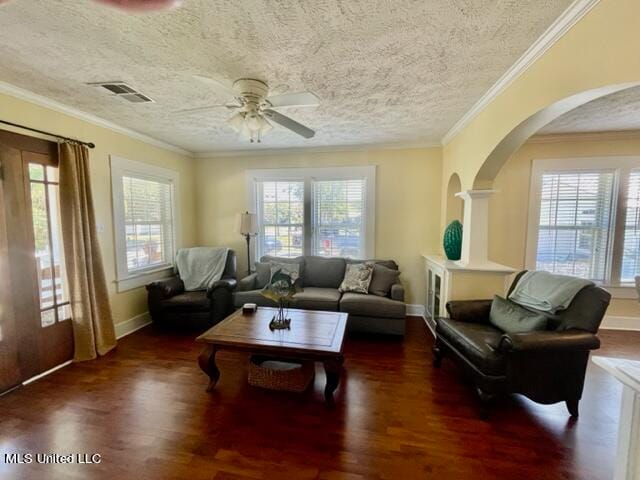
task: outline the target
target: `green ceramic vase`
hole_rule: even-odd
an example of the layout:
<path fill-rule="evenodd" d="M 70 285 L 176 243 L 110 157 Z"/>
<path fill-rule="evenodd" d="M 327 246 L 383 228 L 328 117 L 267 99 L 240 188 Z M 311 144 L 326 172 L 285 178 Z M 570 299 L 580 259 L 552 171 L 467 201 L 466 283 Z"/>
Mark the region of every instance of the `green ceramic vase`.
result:
<path fill-rule="evenodd" d="M 457 220 L 453 220 L 445 229 L 443 240 L 443 245 L 446 256 L 450 260 L 458 260 L 461 258 L 462 236 L 463 225 Z"/>

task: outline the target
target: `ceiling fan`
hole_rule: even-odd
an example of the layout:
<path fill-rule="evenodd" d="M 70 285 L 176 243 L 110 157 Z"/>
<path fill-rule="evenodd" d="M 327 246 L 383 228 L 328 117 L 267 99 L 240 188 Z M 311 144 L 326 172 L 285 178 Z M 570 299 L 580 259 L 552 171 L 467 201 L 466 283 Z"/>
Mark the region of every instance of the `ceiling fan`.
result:
<path fill-rule="evenodd" d="M 314 107 L 319 105 L 319 98 L 311 92 L 303 92 L 269 96 L 269 88 L 266 82 L 260 80 L 247 78 L 238 79 L 229 87 L 209 77 L 195 76 L 207 83 L 220 93 L 228 96 L 232 99 L 227 103 L 191 109 L 183 110 L 175 113 L 184 114 L 196 113 L 223 107 L 237 112 L 226 121 L 242 137 L 250 141 L 260 143 L 264 135 L 273 128 L 271 121 L 305 138 L 311 138 L 316 134 L 313 130 L 275 110 L 287 107 Z"/>

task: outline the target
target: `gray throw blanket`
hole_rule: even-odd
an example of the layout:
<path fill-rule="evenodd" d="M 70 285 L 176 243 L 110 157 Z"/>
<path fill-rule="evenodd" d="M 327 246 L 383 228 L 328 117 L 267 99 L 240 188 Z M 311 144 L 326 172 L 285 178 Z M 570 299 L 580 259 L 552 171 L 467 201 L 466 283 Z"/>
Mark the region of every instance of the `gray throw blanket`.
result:
<path fill-rule="evenodd" d="M 508 298 L 512 301 L 522 306 L 545 312 L 555 313 L 568 307 L 577 293 L 584 287 L 594 285 L 591 281 L 568 276 L 558 275 L 542 271 L 529 271 L 522 276 Z"/>
<path fill-rule="evenodd" d="M 225 267 L 229 248 L 223 247 L 193 247 L 178 250 L 176 257 L 176 264 L 179 276 L 183 280 L 186 291 L 206 290 L 222 277 Z"/>

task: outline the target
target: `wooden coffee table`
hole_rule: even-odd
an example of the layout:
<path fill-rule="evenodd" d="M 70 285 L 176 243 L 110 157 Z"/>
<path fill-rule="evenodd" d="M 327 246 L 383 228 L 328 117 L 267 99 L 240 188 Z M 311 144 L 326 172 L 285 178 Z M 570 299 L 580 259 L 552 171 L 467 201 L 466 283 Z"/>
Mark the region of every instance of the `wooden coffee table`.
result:
<path fill-rule="evenodd" d="M 269 330 L 269 323 L 278 309 L 260 306 L 254 314 L 243 314 L 241 309 L 235 312 L 200 336 L 196 340 L 206 345 L 198 359 L 199 367 L 211 378 L 206 391 L 213 390 L 220 376 L 220 372 L 215 362 L 216 353 L 220 350 L 230 350 L 297 360 L 322 361 L 326 374 L 325 398 L 328 403 L 333 403 L 333 394 L 339 384 L 344 358 L 342 352 L 348 314 L 337 312 L 313 311 L 290 309 L 291 326 L 289 330 Z"/>

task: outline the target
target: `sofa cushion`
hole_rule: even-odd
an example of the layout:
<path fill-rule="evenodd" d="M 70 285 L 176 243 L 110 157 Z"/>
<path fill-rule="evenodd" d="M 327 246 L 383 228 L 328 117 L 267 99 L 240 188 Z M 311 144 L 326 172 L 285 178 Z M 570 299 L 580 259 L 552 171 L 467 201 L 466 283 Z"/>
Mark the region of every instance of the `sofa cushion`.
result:
<path fill-rule="evenodd" d="M 339 291 L 344 293 L 349 292 L 367 294 L 369 290 L 369 286 L 371 282 L 374 264 L 370 263 L 360 263 L 358 264 L 347 264 L 344 278 L 339 287 Z"/>
<path fill-rule="evenodd" d="M 392 300 L 389 298 L 366 294 L 348 293 L 344 293 L 340 301 L 340 311 L 355 315 L 391 318 L 404 318 L 406 315 L 406 306 L 403 302 Z"/>
<path fill-rule="evenodd" d="M 360 263 L 371 263 L 385 267 L 394 270 L 398 270 L 398 266 L 396 262 L 392 260 L 368 259 L 369 260 L 357 259 L 353 259 L 349 258 L 345 260 L 347 264 Z"/>
<path fill-rule="evenodd" d="M 374 267 L 370 285 L 369 286 L 369 293 L 372 294 L 384 297 L 388 296 L 392 285 L 397 284 L 400 273 L 399 270 L 388 268 L 380 264 L 375 264 Z"/>
<path fill-rule="evenodd" d="M 242 307 L 246 303 L 254 303 L 259 306 L 267 306 L 274 307 L 278 305 L 275 302 L 265 297 L 261 294 L 262 289 L 255 289 L 257 290 L 241 291 L 236 291 L 234 294 L 234 306 L 238 308 Z"/>
<path fill-rule="evenodd" d="M 454 348 L 480 371 L 487 375 L 501 376 L 505 374 L 506 360 L 503 354 L 499 353 L 497 347 L 504 332 L 491 325 L 465 322 L 444 318 L 439 318 L 436 327 L 436 335 Z"/>
<path fill-rule="evenodd" d="M 495 295 L 492 302 L 489 319 L 491 324 L 506 333 L 525 333 L 545 329 L 547 325 L 547 318 L 543 314 L 531 311 L 511 301 L 496 295 Z"/>
<path fill-rule="evenodd" d="M 305 272 L 305 256 L 300 256 L 292 258 L 286 257 L 279 257 L 266 255 L 260 258 L 260 262 L 265 263 L 278 263 L 283 264 L 290 263 L 299 264 L 299 276 L 304 278 Z M 269 276 L 270 279 L 270 273 Z"/>
<path fill-rule="evenodd" d="M 329 258 L 314 256 L 306 256 L 305 261 L 303 280 L 303 286 L 306 287 L 332 288 L 336 289 L 340 286 L 345 274 L 346 262 L 344 258 Z"/>
<path fill-rule="evenodd" d="M 337 311 L 341 294 L 337 289 L 329 288 L 307 287 L 300 292 L 294 295 L 294 302 L 292 307 L 296 308 L 314 310 Z"/>
<path fill-rule="evenodd" d="M 293 308 L 316 310 L 337 311 L 340 298 L 340 294 L 337 289 L 309 287 L 294 295 L 294 303 L 290 306 Z M 254 303 L 259 306 L 269 306 L 274 307 L 278 305 L 275 302 L 261 295 L 261 289 L 247 291 L 236 291 L 234 294 L 234 307 L 239 308 L 246 303 Z"/>
<path fill-rule="evenodd" d="M 205 289 L 200 291 L 190 291 L 179 294 L 166 299 L 162 300 L 162 306 L 167 309 L 174 309 L 184 311 L 208 311 L 210 308 L 210 302 L 206 295 Z"/>
<path fill-rule="evenodd" d="M 292 284 L 298 282 L 300 278 L 300 271 L 301 267 L 300 264 L 290 263 L 270 263 L 270 278 L 268 283 L 271 284 L 273 283 L 274 275 L 279 274 L 285 275 Z"/>
<path fill-rule="evenodd" d="M 271 268 L 272 264 L 268 262 L 255 262 L 255 269 L 256 276 L 255 287 L 258 288 L 263 288 L 269 283 L 271 276 Z"/>

